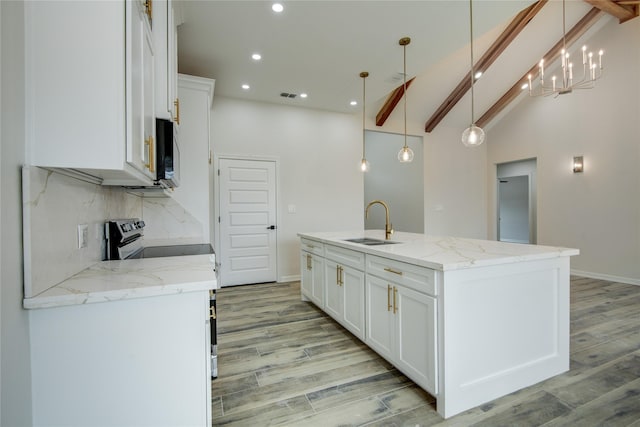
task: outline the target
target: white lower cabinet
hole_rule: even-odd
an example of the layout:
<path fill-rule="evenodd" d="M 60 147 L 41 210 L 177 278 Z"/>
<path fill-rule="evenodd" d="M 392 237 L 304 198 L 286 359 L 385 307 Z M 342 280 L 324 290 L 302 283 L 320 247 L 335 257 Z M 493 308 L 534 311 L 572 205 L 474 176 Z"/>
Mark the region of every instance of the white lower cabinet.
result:
<path fill-rule="evenodd" d="M 376 277 L 367 275 L 367 332 L 366 343 L 418 384 L 433 394 L 437 394 L 436 362 L 437 358 L 436 347 L 436 299 L 400 285 L 388 282 Z"/>
<path fill-rule="evenodd" d="M 325 303 L 324 310 L 357 337 L 364 341 L 365 337 L 364 282 L 364 272 L 334 260 L 327 258 L 325 262 Z M 362 256 L 362 265 L 364 265 L 364 254 L 338 248 L 346 255 Z M 326 246 L 327 257 L 336 248 Z"/>
<path fill-rule="evenodd" d="M 302 251 L 301 254 L 301 273 L 302 271 L 301 287 L 302 293 L 320 308 L 324 308 L 324 291 L 325 287 L 324 272 L 324 258 L 308 252 Z"/>
<path fill-rule="evenodd" d="M 301 292 L 352 333 L 393 364 L 406 375 L 434 396 L 438 394 L 437 365 L 437 321 L 436 276 L 434 271 L 426 268 L 327 244 L 302 239 L 301 264 Z M 319 299 L 317 294 L 319 280 L 323 283 L 324 300 Z"/>
<path fill-rule="evenodd" d="M 33 392 L 32 426 L 188 426 L 211 426 L 211 395 L 209 329 L 209 292 L 199 291 L 160 296 L 29 310 L 32 355 L 31 365 Z"/>

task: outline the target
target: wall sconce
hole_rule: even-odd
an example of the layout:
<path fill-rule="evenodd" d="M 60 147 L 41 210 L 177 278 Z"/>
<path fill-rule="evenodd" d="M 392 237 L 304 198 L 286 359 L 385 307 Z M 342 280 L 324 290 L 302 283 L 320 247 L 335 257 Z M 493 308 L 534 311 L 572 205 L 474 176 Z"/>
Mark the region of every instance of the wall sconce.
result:
<path fill-rule="evenodd" d="M 582 173 L 584 168 L 583 156 L 577 156 L 573 158 L 573 172 L 576 173 Z"/>

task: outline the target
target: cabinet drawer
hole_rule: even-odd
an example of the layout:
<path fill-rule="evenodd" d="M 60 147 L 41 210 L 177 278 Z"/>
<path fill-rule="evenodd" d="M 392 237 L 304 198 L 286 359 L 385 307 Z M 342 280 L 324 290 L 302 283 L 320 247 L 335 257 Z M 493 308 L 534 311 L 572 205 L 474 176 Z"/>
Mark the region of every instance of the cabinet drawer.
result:
<path fill-rule="evenodd" d="M 338 263 L 345 266 L 349 266 L 359 270 L 364 271 L 365 263 L 365 254 L 360 252 L 355 251 L 339 247 L 330 245 L 325 245 L 325 257 L 329 258 Z"/>
<path fill-rule="evenodd" d="M 367 255 L 366 269 L 368 274 L 374 275 L 389 281 L 406 286 L 419 292 L 437 296 L 436 276 L 435 271 L 431 269 L 372 255 Z"/>
<path fill-rule="evenodd" d="M 316 241 L 304 238 L 301 238 L 301 249 L 308 252 L 321 256 L 324 256 L 324 244 Z"/>

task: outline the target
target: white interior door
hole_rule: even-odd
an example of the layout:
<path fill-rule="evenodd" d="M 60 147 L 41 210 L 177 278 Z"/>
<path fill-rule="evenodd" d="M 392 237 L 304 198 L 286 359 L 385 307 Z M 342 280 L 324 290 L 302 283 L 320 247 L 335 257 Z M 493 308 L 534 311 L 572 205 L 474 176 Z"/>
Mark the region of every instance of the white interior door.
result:
<path fill-rule="evenodd" d="M 219 159 L 219 186 L 220 274 L 221 286 L 270 282 L 276 281 L 277 273 L 276 190 L 275 161 Z"/>
<path fill-rule="evenodd" d="M 530 198 L 529 193 L 529 179 L 528 175 L 499 178 L 498 197 L 498 218 L 499 222 L 498 233 L 498 241 L 518 243 L 531 243 L 529 214 L 530 210 L 529 202 Z"/>

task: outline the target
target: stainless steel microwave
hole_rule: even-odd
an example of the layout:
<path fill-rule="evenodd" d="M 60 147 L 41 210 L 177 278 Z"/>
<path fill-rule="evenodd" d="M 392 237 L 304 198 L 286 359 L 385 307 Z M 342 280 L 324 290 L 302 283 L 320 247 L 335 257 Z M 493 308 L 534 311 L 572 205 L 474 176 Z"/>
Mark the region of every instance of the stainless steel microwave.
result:
<path fill-rule="evenodd" d="M 169 120 L 156 118 L 156 159 L 157 183 L 165 187 L 174 188 L 179 186 L 180 180 L 180 154 L 178 145 L 174 133 L 173 122 Z"/>

